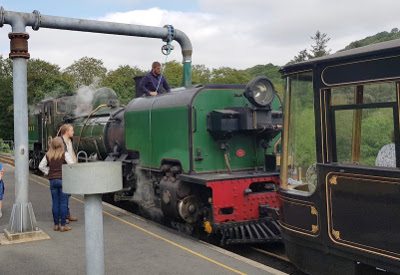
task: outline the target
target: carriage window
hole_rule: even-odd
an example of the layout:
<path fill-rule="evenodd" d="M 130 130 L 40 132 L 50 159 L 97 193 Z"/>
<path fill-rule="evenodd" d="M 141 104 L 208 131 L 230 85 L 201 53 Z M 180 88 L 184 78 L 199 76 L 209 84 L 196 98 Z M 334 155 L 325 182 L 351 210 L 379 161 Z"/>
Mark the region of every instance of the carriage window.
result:
<path fill-rule="evenodd" d="M 394 139 L 394 111 L 397 110 L 396 95 L 396 85 L 392 82 L 387 83 L 380 83 L 341 88 L 332 88 L 331 93 L 334 126 L 333 130 L 334 136 L 334 160 L 340 163 L 361 165 L 368 166 L 381 166 L 396 167 Z M 392 149 L 384 154 L 390 165 L 380 161 L 378 155 L 383 156 L 381 149 L 386 145 L 385 149 Z M 388 153 L 392 156 L 392 160 L 388 160 Z"/>
<path fill-rule="evenodd" d="M 367 85 L 364 86 L 364 103 L 369 103 L 390 102 L 396 102 L 396 85 L 393 81 L 388 83 L 382 83 Z"/>
<path fill-rule="evenodd" d="M 351 104 L 355 103 L 354 96 L 354 88 L 353 86 L 351 87 L 345 87 L 335 88 L 331 90 L 331 105 L 340 105 Z"/>
<path fill-rule="evenodd" d="M 393 135 L 394 131 L 393 112 L 393 108 L 374 108 L 370 109 L 348 110 L 339 110 L 335 112 L 336 149 L 337 158 L 337 162 L 345 164 L 352 164 L 370 166 L 390 166 L 388 165 L 384 165 L 377 159 L 379 151 L 386 145 L 393 144 L 390 148 L 394 149 L 394 145 Z M 385 156 L 386 160 L 395 165 L 395 159 L 390 160 Z M 395 157 L 393 150 L 392 157 Z"/>
<path fill-rule="evenodd" d="M 285 105 L 290 111 L 284 114 L 289 116 L 288 123 L 289 125 L 288 130 L 285 134 L 287 135 L 287 153 L 284 153 L 285 163 L 284 161 L 285 169 L 281 172 L 286 174 L 288 188 L 310 192 L 314 191 L 317 179 L 316 174 L 316 152 L 314 114 L 313 90 L 312 77 L 312 72 L 290 76 L 288 84 Z"/>
<path fill-rule="evenodd" d="M 394 82 L 389 82 L 387 83 L 381 83 L 371 84 L 363 86 L 363 103 L 369 103 L 392 102 L 396 102 L 396 86 Z M 331 106 L 339 105 L 343 105 L 352 104 L 356 103 L 355 98 L 356 86 L 351 86 L 349 87 L 345 87 L 333 88 L 331 91 Z"/>

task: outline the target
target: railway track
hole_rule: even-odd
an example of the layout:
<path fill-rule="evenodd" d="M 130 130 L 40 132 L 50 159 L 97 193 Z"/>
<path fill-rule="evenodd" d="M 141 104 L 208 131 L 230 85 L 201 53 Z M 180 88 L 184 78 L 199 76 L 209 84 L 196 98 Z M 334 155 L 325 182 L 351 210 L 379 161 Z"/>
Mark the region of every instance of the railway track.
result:
<path fill-rule="evenodd" d="M 291 275 L 306 275 L 306 274 L 297 269 L 289 260 L 285 255 L 284 250 L 284 244 L 275 244 L 273 245 L 246 245 L 227 247 L 225 249 L 246 258 L 281 271 Z"/>
<path fill-rule="evenodd" d="M 284 253 L 280 252 L 276 252 L 270 251 L 263 249 L 255 247 L 250 247 L 250 249 L 251 249 L 258 252 L 269 256 L 272 257 L 279 259 L 286 262 L 290 263 L 290 261 Z"/>
<path fill-rule="evenodd" d="M 12 155 L 8 154 L 0 153 L 0 162 L 9 164 L 13 166 L 14 166 L 14 157 Z"/>
<path fill-rule="evenodd" d="M 289 274 L 300 275 L 305 274 L 301 272 L 294 267 L 284 253 L 284 249 L 283 245 L 270 247 L 260 246 L 256 246 L 244 245 L 242 246 L 233 246 L 225 249 L 258 262 L 263 264 L 268 265 L 288 273 Z M 0 153 L 0 162 L 8 164 L 14 166 L 14 157 L 9 154 Z M 122 203 L 115 206 L 117 206 L 131 212 L 133 211 L 131 207 L 125 207 Z"/>

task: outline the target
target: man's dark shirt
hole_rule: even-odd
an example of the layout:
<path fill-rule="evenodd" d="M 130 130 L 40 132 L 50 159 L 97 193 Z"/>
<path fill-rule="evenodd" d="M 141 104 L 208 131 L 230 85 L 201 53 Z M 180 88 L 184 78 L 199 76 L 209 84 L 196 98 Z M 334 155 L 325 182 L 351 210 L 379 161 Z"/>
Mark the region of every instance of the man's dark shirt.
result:
<path fill-rule="evenodd" d="M 152 72 L 148 72 L 143 78 L 140 83 L 139 87 L 148 97 L 152 91 L 156 91 L 160 76 L 156 77 Z M 157 93 L 160 94 L 162 89 L 160 88 L 164 87 L 164 89 L 168 92 L 170 92 L 171 88 L 167 82 L 164 76 L 162 76 L 162 79 L 159 87 Z"/>

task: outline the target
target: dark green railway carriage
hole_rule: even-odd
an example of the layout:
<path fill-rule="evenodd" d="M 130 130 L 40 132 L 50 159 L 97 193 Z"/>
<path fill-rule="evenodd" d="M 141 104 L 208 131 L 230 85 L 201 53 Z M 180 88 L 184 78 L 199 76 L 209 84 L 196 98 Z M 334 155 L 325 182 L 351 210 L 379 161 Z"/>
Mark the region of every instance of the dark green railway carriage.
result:
<path fill-rule="evenodd" d="M 284 113 L 283 149 L 281 171 L 281 219 L 282 233 L 285 240 L 286 254 L 293 263 L 308 274 L 378 274 L 376 268 L 400 274 L 400 136 L 399 132 L 400 82 L 400 40 L 387 42 L 338 53 L 304 62 L 283 67 L 281 72 L 286 81 Z"/>

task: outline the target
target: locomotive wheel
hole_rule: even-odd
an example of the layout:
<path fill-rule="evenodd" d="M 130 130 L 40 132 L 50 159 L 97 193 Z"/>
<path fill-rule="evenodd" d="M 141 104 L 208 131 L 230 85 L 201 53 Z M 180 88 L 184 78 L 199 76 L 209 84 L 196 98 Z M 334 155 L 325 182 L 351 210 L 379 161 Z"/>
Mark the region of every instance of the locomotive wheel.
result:
<path fill-rule="evenodd" d="M 178 209 L 180 217 L 186 222 L 192 224 L 190 223 L 194 223 L 198 220 L 200 209 L 197 198 L 196 196 L 188 196 L 181 200 L 178 204 Z"/>

